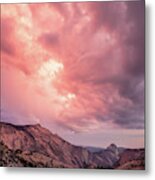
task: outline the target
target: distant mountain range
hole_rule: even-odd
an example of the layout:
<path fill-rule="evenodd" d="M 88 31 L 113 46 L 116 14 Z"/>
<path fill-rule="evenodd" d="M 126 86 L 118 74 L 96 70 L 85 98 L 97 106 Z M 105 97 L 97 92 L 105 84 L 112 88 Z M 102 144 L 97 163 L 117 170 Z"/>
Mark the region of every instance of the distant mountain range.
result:
<path fill-rule="evenodd" d="M 10 124 L 8 123 L 0 122 L 0 166 L 19 167 L 38 167 L 61 168 L 85 168 L 108 169 L 145 169 L 145 149 L 131 149 L 119 148 L 114 144 L 112 144 L 108 147 L 106 149 L 90 147 L 82 147 L 73 145 L 59 137 L 59 136 L 50 132 L 50 131 L 38 124 L 34 125 L 26 125 L 22 126 Z"/>

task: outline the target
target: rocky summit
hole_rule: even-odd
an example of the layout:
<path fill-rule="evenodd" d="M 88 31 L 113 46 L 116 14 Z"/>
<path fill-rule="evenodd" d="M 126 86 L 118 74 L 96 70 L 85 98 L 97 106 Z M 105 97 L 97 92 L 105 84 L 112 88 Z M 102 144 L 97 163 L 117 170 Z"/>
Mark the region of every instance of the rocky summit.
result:
<path fill-rule="evenodd" d="M 34 125 L 15 125 L 7 123 L 0 122 L 0 166 L 15 167 L 38 167 L 61 168 L 84 168 L 107 169 L 145 169 L 145 160 L 144 156 L 145 154 L 144 149 L 125 149 L 121 150 L 115 144 L 111 144 L 110 146 L 105 149 L 98 151 L 93 152 L 86 148 L 78 146 L 73 145 L 59 137 L 58 135 L 54 134 L 45 128 L 38 124 Z"/>

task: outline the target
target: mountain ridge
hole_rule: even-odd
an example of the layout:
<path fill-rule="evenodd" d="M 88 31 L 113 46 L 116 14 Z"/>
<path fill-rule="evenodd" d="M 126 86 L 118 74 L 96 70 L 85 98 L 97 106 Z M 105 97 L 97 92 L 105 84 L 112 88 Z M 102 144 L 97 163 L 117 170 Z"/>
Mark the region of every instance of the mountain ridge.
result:
<path fill-rule="evenodd" d="M 116 145 L 112 144 L 106 149 L 102 151 L 96 152 L 91 152 L 86 148 L 79 146 L 75 146 L 59 137 L 57 134 L 54 134 L 47 129 L 43 127 L 39 124 L 29 125 L 16 125 L 4 122 L 0 122 L 0 134 L 1 132 L 0 140 L 2 149 L 2 153 L 4 157 L 11 159 L 9 155 L 6 155 L 5 150 L 11 154 L 11 158 L 15 156 L 15 159 L 20 159 L 18 160 L 26 163 L 18 165 L 24 167 L 30 166 L 33 167 L 51 167 L 72 168 L 95 168 L 112 169 L 122 165 L 122 164 L 127 162 L 124 160 L 120 161 L 121 155 Z M 9 163 L 4 161 L 2 156 L 1 162 L 5 162 L 9 167 Z M 132 157 L 128 160 L 132 161 Z M 126 155 L 123 156 L 127 159 Z M 134 154 L 135 152 L 131 153 Z"/>

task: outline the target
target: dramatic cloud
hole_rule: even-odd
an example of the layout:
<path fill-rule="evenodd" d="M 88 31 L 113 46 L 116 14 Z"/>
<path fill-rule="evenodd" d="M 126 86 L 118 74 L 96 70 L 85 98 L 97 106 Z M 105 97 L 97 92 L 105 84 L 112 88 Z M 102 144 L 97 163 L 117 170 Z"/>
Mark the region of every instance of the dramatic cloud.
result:
<path fill-rule="evenodd" d="M 144 129 L 144 56 L 144 1 L 130 2 L 104 2 L 54 3 L 32 4 L 5 4 L 1 5 L 1 89 L 1 119 L 8 122 L 27 124 L 28 123 L 40 123 L 48 127 L 59 127 L 77 132 L 89 132 L 94 130 L 103 129 L 123 128 L 130 129 Z"/>

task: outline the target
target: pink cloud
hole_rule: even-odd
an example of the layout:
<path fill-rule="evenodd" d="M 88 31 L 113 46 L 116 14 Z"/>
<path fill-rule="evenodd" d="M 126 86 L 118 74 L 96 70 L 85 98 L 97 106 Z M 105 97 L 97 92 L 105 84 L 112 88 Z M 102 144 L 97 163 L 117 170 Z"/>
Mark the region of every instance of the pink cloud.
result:
<path fill-rule="evenodd" d="M 7 111 L 35 117 L 40 119 L 40 123 L 56 123 L 60 124 L 64 127 L 78 131 L 87 131 L 105 126 L 111 128 L 115 127 L 130 128 L 143 128 L 144 124 L 144 26 L 144 3 L 141 1 L 137 2 L 119 2 L 109 3 L 105 2 L 79 3 L 55 3 L 33 4 L 22 4 L 2 5 L 2 35 L 1 42 L 2 46 L 1 50 L 2 56 L 2 105 Z M 64 65 L 63 69 L 58 73 L 57 78 L 49 82 L 38 75 L 39 69 L 51 59 Z"/>

